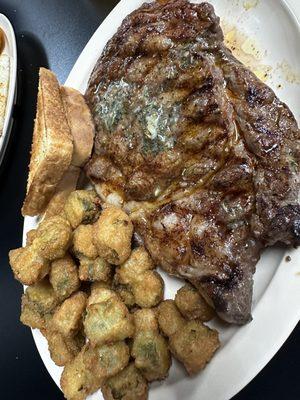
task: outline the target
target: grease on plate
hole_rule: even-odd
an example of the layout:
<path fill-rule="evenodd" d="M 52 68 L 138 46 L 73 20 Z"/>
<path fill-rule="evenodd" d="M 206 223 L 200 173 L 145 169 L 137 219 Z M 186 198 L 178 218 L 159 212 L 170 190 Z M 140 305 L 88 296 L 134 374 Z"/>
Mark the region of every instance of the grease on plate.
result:
<path fill-rule="evenodd" d="M 247 66 L 256 76 L 264 82 L 268 80 L 272 71 L 272 67 L 261 62 L 265 55 L 266 51 L 260 48 L 259 44 L 252 38 L 248 36 L 239 30 L 233 25 L 228 23 L 227 21 L 223 20 L 221 24 L 224 32 L 224 38 L 226 46 L 233 52 L 234 56 Z"/>
<path fill-rule="evenodd" d="M 243 6 L 246 11 L 248 11 L 254 8 L 259 4 L 259 0 L 246 0 L 248 1 L 244 1 Z"/>
<path fill-rule="evenodd" d="M 300 84 L 300 73 L 294 70 L 292 66 L 286 61 L 285 60 L 278 64 L 278 65 L 276 69 L 281 75 L 283 79 L 292 84 Z"/>

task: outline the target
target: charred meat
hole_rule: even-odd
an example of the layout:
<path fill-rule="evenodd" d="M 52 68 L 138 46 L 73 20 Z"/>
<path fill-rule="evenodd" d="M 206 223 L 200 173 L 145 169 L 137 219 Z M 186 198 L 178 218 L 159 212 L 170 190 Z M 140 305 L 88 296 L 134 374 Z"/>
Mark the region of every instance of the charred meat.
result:
<path fill-rule="evenodd" d="M 155 262 L 171 274 L 182 277 L 192 282 L 223 319 L 232 323 L 243 324 L 251 319 L 253 274 L 262 249 L 278 242 L 288 245 L 300 244 L 299 170 L 300 152 L 300 134 L 296 121 L 288 107 L 277 98 L 273 91 L 237 60 L 225 46 L 219 19 L 210 3 L 192 4 L 185 0 L 145 3 L 125 19 L 118 31 L 108 43 L 91 76 L 86 97 L 93 114 L 97 131 L 93 156 L 87 166 L 87 173 L 100 192 L 104 186 L 116 191 L 130 208 L 136 229 Z"/>

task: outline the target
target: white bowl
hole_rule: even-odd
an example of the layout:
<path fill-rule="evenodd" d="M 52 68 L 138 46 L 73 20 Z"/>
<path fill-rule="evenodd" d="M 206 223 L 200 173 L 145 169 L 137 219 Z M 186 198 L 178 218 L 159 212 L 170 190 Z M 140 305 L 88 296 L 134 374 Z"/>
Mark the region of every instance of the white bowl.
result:
<path fill-rule="evenodd" d="M 13 28 L 10 22 L 4 14 L 0 14 L 0 27 L 5 34 L 6 39 L 4 51 L 3 52 L 9 56 L 10 60 L 10 64 L 9 87 L 8 94 L 5 113 L 4 125 L 2 134 L 0 137 L 0 165 L 2 163 L 9 139 L 13 121 L 13 109 L 16 101 L 17 85 L 17 53 L 15 36 Z"/>

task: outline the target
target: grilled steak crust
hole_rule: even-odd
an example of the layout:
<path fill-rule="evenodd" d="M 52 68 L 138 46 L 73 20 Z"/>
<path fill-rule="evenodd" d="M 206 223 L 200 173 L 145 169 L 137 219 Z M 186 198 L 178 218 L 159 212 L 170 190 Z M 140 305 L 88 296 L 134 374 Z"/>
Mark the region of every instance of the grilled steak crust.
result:
<path fill-rule="evenodd" d="M 193 4 L 185 0 L 146 3 L 126 18 L 116 34 L 108 43 L 91 76 L 86 96 L 95 120 L 97 132 L 93 157 L 87 165 L 87 173 L 100 191 L 103 184 L 122 195 L 132 215 L 136 229 L 156 263 L 171 274 L 186 278 L 196 286 L 225 321 L 242 324 L 251 320 L 252 278 L 262 248 L 278 242 L 296 246 L 300 241 L 299 175 L 300 135 L 295 119 L 286 105 L 279 101 L 274 92 L 241 64 L 224 45 L 222 31 L 212 6 L 207 3 Z"/>

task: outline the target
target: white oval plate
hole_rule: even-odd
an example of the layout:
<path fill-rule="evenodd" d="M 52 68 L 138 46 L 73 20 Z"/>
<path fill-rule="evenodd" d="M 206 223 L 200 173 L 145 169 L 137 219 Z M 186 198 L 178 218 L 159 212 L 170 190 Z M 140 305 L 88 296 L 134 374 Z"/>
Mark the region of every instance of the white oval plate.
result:
<path fill-rule="evenodd" d="M 13 28 L 10 22 L 4 14 L 0 14 L 0 27 L 5 34 L 5 47 L 3 53 L 7 54 L 10 58 L 10 68 L 9 85 L 8 94 L 5 113 L 5 117 L 2 136 L 1 134 L 0 138 L 0 165 L 1 165 L 9 139 L 13 121 L 12 118 L 13 108 L 16 100 L 17 80 L 17 53 L 15 36 Z"/>
<path fill-rule="evenodd" d="M 253 308 L 253 322 L 243 327 L 228 326 L 218 321 L 213 321 L 212 325 L 220 331 L 222 345 L 216 355 L 203 372 L 193 378 L 188 378 L 180 365 L 174 361 L 167 380 L 151 385 L 150 400 L 172 399 L 177 400 L 196 400 L 200 399 L 219 400 L 228 400 L 248 384 L 269 361 L 280 348 L 300 319 L 300 266 L 298 262 L 300 250 L 291 250 L 286 253 L 281 249 L 273 248 L 265 251 L 257 267 L 255 278 Z M 299 121 L 300 114 L 299 105 L 299 88 L 295 71 L 300 71 L 300 39 L 299 26 L 296 18 L 284 1 L 262 0 L 258 2 L 257 6 L 246 11 L 245 5 L 257 2 L 252 0 L 211 0 L 221 18 L 225 18 L 227 23 L 234 25 L 249 37 L 255 40 L 264 51 L 261 63 L 272 67 L 271 79 L 267 82 L 290 107 L 294 112 Z M 115 32 L 126 15 L 142 4 L 143 0 L 122 0 L 101 25 L 86 46 L 65 83 L 84 92 L 91 72 L 107 41 Z M 56 366 L 50 358 L 46 341 L 36 329 L 33 334 L 37 347 L 47 369 L 58 386 L 62 369 Z M 165 298 L 173 298 L 176 291 L 182 284 L 179 280 L 173 279 L 162 272 L 166 285 Z M 25 218 L 24 233 L 35 226 L 35 219 Z M 102 399 L 101 394 L 96 393 L 89 399 Z M 284 260 L 287 253 L 293 260 L 288 263 Z M 294 0 L 293 5 L 299 9 L 298 0 Z M 281 85 L 280 91 L 277 85 Z"/>

